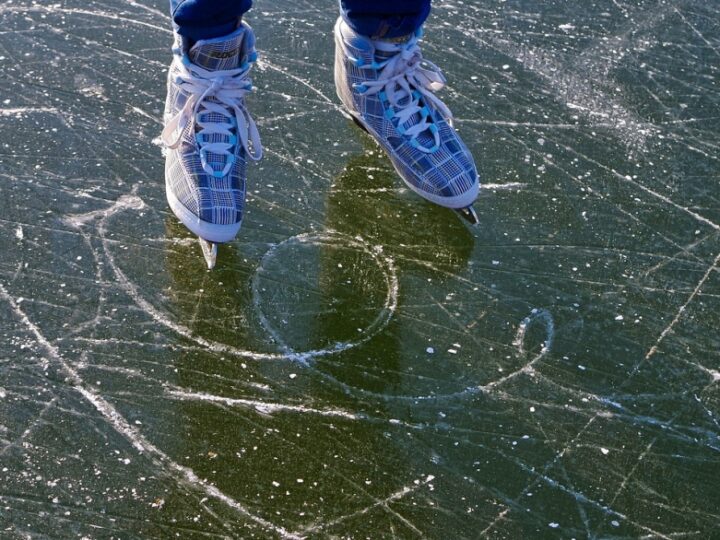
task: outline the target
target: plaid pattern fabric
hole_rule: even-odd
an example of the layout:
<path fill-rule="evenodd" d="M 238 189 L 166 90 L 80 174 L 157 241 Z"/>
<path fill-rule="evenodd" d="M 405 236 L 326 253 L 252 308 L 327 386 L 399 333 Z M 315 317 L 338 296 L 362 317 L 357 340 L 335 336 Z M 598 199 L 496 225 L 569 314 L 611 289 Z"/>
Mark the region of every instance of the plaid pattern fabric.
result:
<path fill-rule="evenodd" d="M 213 225 L 228 225 L 239 224 L 242 220 L 246 189 L 247 156 L 243 146 L 237 143 L 237 136 L 220 133 L 199 134 L 202 124 L 223 123 L 228 125 L 229 118 L 221 114 L 203 109 L 193 126 L 189 122 L 182 132 L 178 147 L 166 149 L 166 186 L 183 206 L 200 220 Z M 233 33 L 222 38 L 197 42 L 186 55 L 182 55 L 179 37 L 174 50 L 174 58 L 169 70 L 166 102 L 164 118 L 166 123 L 184 107 L 191 94 L 177 82 L 181 63 L 188 62 L 211 71 L 236 69 L 256 60 L 254 35 L 249 26 L 243 24 Z M 223 143 L 234 145 L 234 162 L 228 173 L 221 177 L 211 175 L 202 167 L 198 136 L 205 143 Z M 206 151 L 206 163 L 219 175 L 227 165 L 227 155 Z M 218 100 L 211 96 L 206 98 L 207 102 L 218 104 Z"/>
<path fill-rule="evenodd" d="M 384 92 L 366 94 L 356 88 L 370 81 L 378 81 L 381 70 L 367 68 L 388 59 L 388 52 L 376 50 L 371 40 L 356 33 L 339 18 L 335 28 L 336 49 L 335 64 L 335 79 L 338 96 L 351 114 L 360 120 L 387 153 L 396 170 L 409 187 L 434 203 L 455 208 L 469 205 L 472 201 L 457 204 L 458 200 L 467 199 L 466 194 L 472 199 L 477 192 L 479 183 L 477 171 L 471 154 L 456 132 L 434 105 L 422 96 L 419 102 L 421 107 L 426 107 L 428 122 L 433 124 L 438 131 L 440 144 L 434 151 L 426 152 L 416 147 L 433 148 L 436 139 L 429 128 L 413 138 L 404 133 L 424 119 L 417 112 L 401 125 L 392 119 L 393 108 Z M 412 98 L 408 96 L 397 105 L 401 107 Z"/>

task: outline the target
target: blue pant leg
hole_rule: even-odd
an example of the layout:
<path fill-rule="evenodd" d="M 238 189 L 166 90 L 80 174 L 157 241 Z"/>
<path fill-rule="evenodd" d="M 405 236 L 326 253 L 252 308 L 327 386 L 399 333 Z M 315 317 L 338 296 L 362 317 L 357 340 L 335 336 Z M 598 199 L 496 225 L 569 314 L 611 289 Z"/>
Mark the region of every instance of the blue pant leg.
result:
<path fill-rule="evenodd" d="M 252 0 L 170 0 L 171 15 L 175 31 L 192 41 L 214 38 L 229 34 L 235 30 L 242 15 L 249 10 L 252 5 Z"/>
<path fill-rule="evenodd" d="M 340 8 L 342 16 L 349 26 L 357 33 L 374 38 L 392 38 L 404 36 L 414 32 L 424 23 L 430 12 L 431 0 L 340 0 Z"/>

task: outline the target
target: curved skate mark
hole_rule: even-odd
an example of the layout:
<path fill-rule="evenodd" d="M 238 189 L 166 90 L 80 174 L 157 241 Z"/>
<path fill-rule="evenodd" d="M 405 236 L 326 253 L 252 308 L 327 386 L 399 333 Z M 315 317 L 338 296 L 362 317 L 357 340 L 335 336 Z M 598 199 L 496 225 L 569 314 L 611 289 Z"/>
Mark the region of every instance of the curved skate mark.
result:
<path fill-rule="evenodd" d="M 442 394 L 420 395 L 413 396 L 403 395 L 389 395 L 363 389 L 343 382 L 328 373 L 316 369 L 324 378 L 341 387 L 348 393 L 357 392 L 363 395 L 387 401 L 444 401 L 469 397 L 483 393 L 491 392 L 508 381 L 522 374 L 533 374 L 535 365 L 549 353 L 554 342 L 555 334 L 555 328 L 553 316 L 548 310 L 533 308 L 530 314 L 521 321 L 513 344 L 517 347 L 519 355 L 526 355 L 524 344 L 526 334 L 531 324 L 544 323 L 546 331 L 546 338 L 540 351 L 534 358 L 520 368 L 501 378 L 483 385 L 473 386 L 454 392 Z"/>
<path fill-rule="evenodd" d="M 189 329 L 172 321 L 141 296 L 136 286 L 130 281 L 117 264 L 112 254 L 107 237 L 107 220 L 112 216 L 126 210 L 139 210 L 146 207 L 145 203 L 135 194 L 137 190 L 133 188 L 131 195 L 123 195 L 110 208 L 69 216 L 64 220 L 68 225 L 79 228 L 95 219 L 99 219 L 98 226 L 98 235 L 102 241 L 103 249 L 113 271 L 121 287 L 135 302 L 138 306 L 157 322 L 201 346 L 214 352 L 234 355 L 255 360 L 266 360 L 285 359 L 282 355 L 270 353 L 266 354 L 238 349 L 225 344 L 207 340 L 199 336 L 194 335 Z"/>
<path fill-rule="evenodd" d="M 79 229 L 84 225 L 93 220 L 100 218 L 104 219 L 120 211 L 128 209 L 140 210 L 146 207 L 144 201 L 136 195 L 137 187 L 134 187 L 130 194 L 119 197 L 115 203 L 108 208 L 95 210 L 82 214 L 74 214 L 66 216 L 61 221 L 67 225 L 74 228 Z"/>
<path fill-rule="evenodd" d="M 524 348 L 525 337 L 529 327 L 537 322 L 543 322 L 546 330 L 546 338 L 539 353 L 528 363 L 521 368 L 506 376 L 492 383 L 486 385 L 485 389 L 491 389 L 505 382 L 514 378 L 523 373 L 531 375 L 534 371 L 534 367 L 550 350 L 553 344 L 555 335 L 555 329 L 554 320 L 550 312 L 544 309 L 540 309 L 534 308 L 531 312 L 520 324 L 513 344 L 517 347 L 519 354 L 523 355 L 527 354 Z"/>
<path fill-rule="evenodd" d="M 483 385 L 473 386 L 452 393 L 410 396 L 406 395 L 395 396 L 366 390 L 346 383 L 313 365 L 310 361 L 316 358 L 340 353 L 370 341 L 388 325 L 398 305 L 399 285 L 396 269 L 391 260 L 383 256 L 380 248 L 369 245 L 361 237 L 352 237 L 332 230 L 321 233 L 306 233 L 291 237 L 271 247 L 264 256 L 252 280 L 253 302 L 263 327 L 281 348 L 280 353 L 262 353 L 242 349 L 195 335 L 190 329 L 173 321 L 145 299 L 118 266 L 110 248 L 107 236 L 107 219 L 125 210 L 145 208 L 144 204 L 140 198 L 133 194 L 123 196 L 110 208 L 68 218 L 75 226 L 80 226 L 95 218 L 99 218 L 98 231 L 109 265 L 121 286 L 139 307 L 158 323 L 210 351 L 253 360 L 270 360 L 293 361 L 311 369 L 327 380 L 350 394 L 355 393 L 387 401 L 442 401 L 468 397 L 493 390 L 522 373 L 531 373 L 534 367 L 551 349 L 555 333 L 554 322 L 549 310 L 535 309 L 521 322 L 514 342 L 520 354 L 525 354 L 524 339 L 529 326 L 537 321 L 543 321 L 547 330 L 546 339 L 540 352 L 527 364 L 515 371 L 499 379 Z M 337 343 L 330 347 L 303 352 L 293 350 L 262 313 L 259 291 L 258 280 L 265 264 L 275 253 L 279 247 L 293 243 L 308 244 L 313 242 L 323 242 L 355 248 L 369 255 L 383 271 L 388 289 L 383 308 L 375 319 L 364 331 L 362 339 Z"/>
<path fill-rule="evenodd" d="M 253 360 L 270 360 L 295 361 L 307 366 L 309 360 L 317 357 L 333 355 L 361 345 L 372 339 L 387 326 L 397 306 L 399 287 L 395 268 L 390 260 L 382 256 L 380 250 L 372 247 L 359 237 L 352 237 L 333 231 L 323 233 L 303 234 L 293 237 L 273 246 L 263 258 L 264 262 L 280 246 L 294 242 L 305 243 L 320 240 L 353 247 L 366 253 L 379 265 L 385 276 L 388 290 L 382 310 L 371 324 L 363 332 L 363 337 L 357 340 L 336 343 L 331 347 L 302 352 L 294 351 L 285 346 L 282 353 L 263 353 L 247 350 L 204 338 L 195 334 L 188 328 L 173 321 L 143 297 L 136 286 L 127 277 L 118 266 L 110 248 L 107 236 L 107 221 L 109 217 L 128 209 L 139 209 L 145 206 L 140 198 L 133 194 L 120 197 L 114 205 L 106 210 L 99 210 L 81 215 L 71 216 L 68 222 L 78 227 L 95 218 L 99 218 L 98 231 L 109 265 L 123 289 L 141 309 L 157 322 L 207 350 Z M 260 310 L 257 310 L 265 328 L 282 347 L 282 341 L 269 324 Z M 262 261 L 253 280 L 253 297 L 258 309 L 257 275 L 262 269 Z"/>
<path fill-rule="evenodd" d="M 381 255 L 381 249 L 372 247 L 359 237 L 354 238 L 335 231 L 330 230 L 322 233 L 306 233 L 295 236 L 273 246 L 263 257 L 257 270 L 252 279 L 252 288 L 253 304 L 256 310 L 262 326 L 281 348 L 287 358 L 307 365 L 308 360 L 317 357 L 341 352 L 365 343 L 371 339 L 387 326 L 397 307 L 399 290 L 399 285 L 396 271 L 392 262 Z M 331 245 L 335 245 L 346 248 L 351 247 L 367 254 L 378 266 L 384 275 L 388 292 L 382 309 L 368 327 L 363 330 L 363 337 L 358 340 L 337 343 L 333 346 L 325 349 L 299 353 L 286 344 L 279 333 L 270 323 L 263 312 L 260 291 L 259 280 L 268 261 L 275 256 L 278 249 L 287 245 L 297 244 L 321 243 Z"/>
<path fill-rule="evenodd" d="M 144 455 L 159 469 L 174 473 L 176 480 L 186 483 L 192 488 L 202 490 L 207 496 L 217 499 L 257 524 L 278 534 L 283 538 L 296 539 L 302 538 L 252 513 L 240 503 L 225 494 L 216 487 L 199 478 L 193 470 L 178 463 L 142 435 L 138 429 L 131 425 L 115 407 L 85 382 L 75 368 L 65 359 L 57 348 L 47 340 L 40 330 L 28 317 L 17 302 L 8 292 L 4 285 L 0 282 L 0 298 L 10 306 L 14 314 L 34 337 L 39 346 L 45 350 L 50 359 L 56 361 L 69 376 L 69 381 L 73 389 L 83 396 L 101 415 L 112 427 L 115 431 L 126 439 L 139 453 Z"/>
<path fill-rule="evenodd" d="M 540 320 L 545 322 L 547 336 L 540 353 L 541 357 L 549 350 L 553 343 L 555 334 L 554 321 L 550 312 L 544 309 L 540 309 L 534 308 L 529 316 L 524 319 L 520 323 L 516 337 L 513 343 L 521 354 L 525 354 L 524 345 L 525 337 L 528 329 L 535 321 Z"/>
<path fill-rule="evenodd" d="M 172 321 L 141 296 L 136 287 L 119 268 L 112 254 L 107 237 L 107 219 L 120 212 L 130 209 L 139 209 L 144 207 L 144 203 L 137 195 L 124 195 L 118 199 L 114 205 L 105 210 L 97 210 L 86 214 L 71 216 L 65 219 L 67 223 L 79 228 L 94 219 L 99 218 L 98 229 L 98 235 L 101 240 L 106 257 L 121 287 L 135 302 L 138 306 L 157 322 L 201 346 L 214 352 L 234 355 L 258 360 L 275 359 L 280 358 L 280 355 L 255 353 L 250 351 L 244 351 L 219 343 L 210 341 L 195 335 L 187 328 Z"/>

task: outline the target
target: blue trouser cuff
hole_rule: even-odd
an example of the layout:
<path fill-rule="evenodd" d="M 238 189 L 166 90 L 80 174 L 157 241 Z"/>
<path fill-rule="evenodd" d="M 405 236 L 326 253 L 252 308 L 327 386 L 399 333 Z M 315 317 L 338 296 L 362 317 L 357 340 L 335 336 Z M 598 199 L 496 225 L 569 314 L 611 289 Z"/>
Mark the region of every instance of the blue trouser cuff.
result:
<path fill-rule="evenodd" d="M 389 39 L 405 36 L 413 33 L 422 26 L 430 12 L 431 5 L 430 0 L 340 0 L 340 6 L 341 14 L 346 23 L 356 32 L 364 36 L 376 39 L 384 38 Z"/>
<path fill-rule="evenodd" d="M 426 20 L 430 12 L 430 0 L 339 0 L 341 13 L 346 22 L 356 33 L 376 39 L 381 38 L 390 39 L 407 35 L 416 31 Z M 216 38 L 233 32 L 243 14 L 251 8 L 253 0 L 170 0 L 171 13 L 175 31 L 182 36 L 192 41 Z"/>
<path fill-rule="evenodd" d="M 170 0 L 171 15 L 175 31 L 182 36 L 192 41 L 196 41 L 216 38 L 232 33 L 237 27 L 239 21 L 244 13 L 248 11 L 252 5 L 252 0 Z"/>

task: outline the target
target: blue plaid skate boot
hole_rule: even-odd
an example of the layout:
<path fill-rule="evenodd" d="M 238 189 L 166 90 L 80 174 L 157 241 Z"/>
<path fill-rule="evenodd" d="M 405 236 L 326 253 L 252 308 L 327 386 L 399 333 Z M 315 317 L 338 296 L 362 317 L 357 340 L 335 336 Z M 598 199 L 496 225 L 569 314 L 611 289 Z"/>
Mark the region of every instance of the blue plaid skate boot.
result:
<path fill-rule="evenodd" d="M 254 33 L 247 24 L 241 23 L 235 32 L 226 36 L 197 42 L 184 54 L 180 35 L 176 35 L 173 60 L 168 74 L 168 90 L 164 118 L 165 127 L 161 136 L 166 156 L 166 192 L 169 206 L 181 222 L 199 238 L 209 269 L 214 266 L 217 254 L 217 244 L 233 240 L 241 227 L 245 199 L 247 160 L 260 160 L 263 154 L 257 126 L 246 109 L 245 98 L 252 88 L 249 72 L 256 58 Z"/>
<path fill-rule="evenodd" d="M 369 133 L 388 154 L 396 170 L 409 188 L 433 203 L 456 210 L 472 224 L 477 224 L 478 218 L 472 206 L 479 192 L 478 174 L 472 156 L 452 126 L 452 115 L 446 105 L 433 94 L 444 86 L 445 79 L 437 66 L 423 59 L 418 43 L 421 31 L 400 40 L 374 40 L 357 34 L 339 17 L 334 30 L 336 44 L 335 79 L 337 94 L 354 121 Z"/>

